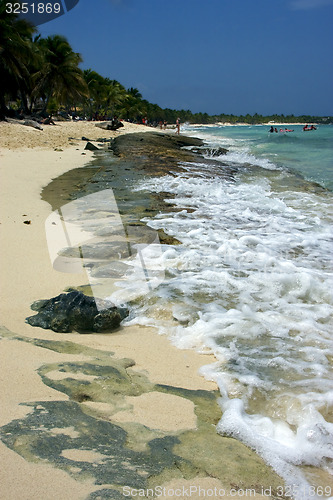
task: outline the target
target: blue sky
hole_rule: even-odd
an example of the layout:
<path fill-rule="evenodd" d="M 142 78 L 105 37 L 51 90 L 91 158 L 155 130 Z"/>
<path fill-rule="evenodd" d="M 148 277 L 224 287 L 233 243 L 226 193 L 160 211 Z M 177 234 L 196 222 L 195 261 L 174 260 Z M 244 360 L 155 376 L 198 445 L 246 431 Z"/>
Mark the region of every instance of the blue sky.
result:
<path fill-rule="evenodd" d="M 144 98 L 165 108 L 189 109 L 193 112 L 248 114 L 290 114 L 333 115 L 333 0 L 83 0 L 68 13 L 39 27 L 42 37 L 57 33 L 66 36 L 75 51 L 80 52 L 84 61 L 81 68 L 91 68 L 106 77 L 117 80 L 126 87 L 138 87 Z"/>

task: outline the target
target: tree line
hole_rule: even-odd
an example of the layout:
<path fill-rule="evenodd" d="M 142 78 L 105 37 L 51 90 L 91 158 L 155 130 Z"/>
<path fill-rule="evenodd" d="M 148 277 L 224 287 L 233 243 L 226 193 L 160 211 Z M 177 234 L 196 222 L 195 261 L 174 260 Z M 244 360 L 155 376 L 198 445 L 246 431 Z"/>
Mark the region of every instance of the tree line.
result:
<path fill-rule="evenodd" d="M 18 114 L 46 116 L 60 113 L 76 115 L 86 119 L 108 119 L 116 116 L 120 119 L 137 122 L 146 117 L 152 125 L 160 122 L 175 123 L 178 117 L 183 122 L 209 124 L 219 122 L 242 123 L 265 123 L 269 121 L 284 122 L 309 122 L 332 123 L 332 117 L 322 117 L 283 115 L 262 116 L 258 114 L 241 116 L 227 114 L 211 115 L 204 113 L 193 113 L 189 110 L 177 110 L 161 107 L 144 99 L 137 88 L 126 88 L 116 80 L 102 76 L 92 69 L 81 70 L 82 56 L 74 51 L 64 36 L 54 35 L 43 39 L 35 27 L 15 14 L 6 12 L 9 0 L 0 0 L 0 119 Z"/>

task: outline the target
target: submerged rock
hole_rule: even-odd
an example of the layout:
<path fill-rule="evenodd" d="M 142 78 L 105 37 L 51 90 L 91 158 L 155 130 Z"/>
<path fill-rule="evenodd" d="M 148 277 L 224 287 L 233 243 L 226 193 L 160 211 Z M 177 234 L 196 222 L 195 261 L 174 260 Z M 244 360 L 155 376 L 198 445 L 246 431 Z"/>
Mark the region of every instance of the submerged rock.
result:
<path fill-rule="evenodd" d="M 26 318 L 26 322 L 32 326 L 40 327 L 46 329 L 50 329 L 56 332 L 67 333 L 74 331 L 81 333 L 113 331 L 118 328 L 121 322 L 128 314 L 128 310 L 124 308 L 118 308 L 109 302 L 84 295 L 81 291 L 72 291 L 68 293 L 63 293 L 51 299 L 36 301 L 31 306 L 32 310 L 38 311 L 37 315 Z"/>
<path fill-rule="evenodd" d="M 203 147 L 199 148 L 192 148 L 191 150 L 196 153 L 202 155 L 207 155 L 213 157 L 215 157 L 225 155 L 228 153 L 228 149 L 221 147 Z"/>

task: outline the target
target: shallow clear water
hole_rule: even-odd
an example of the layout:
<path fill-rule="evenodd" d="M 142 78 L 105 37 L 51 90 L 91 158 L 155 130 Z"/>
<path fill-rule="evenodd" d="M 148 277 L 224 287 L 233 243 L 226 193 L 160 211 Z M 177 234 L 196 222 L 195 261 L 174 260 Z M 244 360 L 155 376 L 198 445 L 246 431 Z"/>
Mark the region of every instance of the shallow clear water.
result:
<path fill-rule="evenodd" d="M 333 191 L 333 125 L 317 126 L 317 130 L 304 132 L 303 125 L 283 126 L 276 126 L 278 133 L 269 133 L 270 126 L 257 125 L 259 126 L 243 126 L 203 127 L 197 128 L 185 127 L 185 131 L 189 131 L 193 135 L 199 135 L 214 144 L 218 144 L 230 149 L 229 158 L 239 162 L 254 162 L 267 168 L 273 168 L 282 167 L 298 173 L 308 180 L 316 182 Z M 281 133 L 279 129 L 291 128 L 294 132 Z"/>
<path fill-rule="evenodd" d="M 145 180 L 132 188 L 139 191 L 168 192 L 174 196 L 170 201 L 181 211 L 160 214 L 153 219 L 144 219 L 150 228 L 163 230 L 181 241 L 181 246 L 167 246 L 157 254 L 146 255 L 151 267 L 164 272 L 165 280 L 144 297 L 131 278 L 118 284 L 122 288 L 111 297 L 120 304 L 131 292 L 132 316 L 129 322 L 156 326 L 180 348 L 192 348 L 215 353 L 217 362 L 204 368 L 202 373 L 208 378 L 216 381 L 221 391 L 220 403 L 223 414 L 217 428 L 218 432 L 235 437 L 257 451 L 294 489 L 296 499 L 330 497 L 329 491 L 316 495 L 310 494 L 311 479 L 305 477 L 301 466 L 315 466 L 329 473 L 332 469 L 333 449 L 332 405 L 333 401 L 332 366 L 333 345 L 332 249 L 332 192 L 304 180 L 311 179 L 327 187 L 331 185 L 328 148 L 333 129 L 329 127 L 306 133 L 299 128 L 291 138 L 283 136 L 271 137 L 266 126 L 187 129 L 187 134 L 202 137 L 213 146 L 223 146 L 229 149 L 228 154 L 220 157 L 221 163 L 208 168 L 205 163 L 184 164 L 184 172 Z M 223 164 L 238 167 L 233 178 L 225 178 Z"/>

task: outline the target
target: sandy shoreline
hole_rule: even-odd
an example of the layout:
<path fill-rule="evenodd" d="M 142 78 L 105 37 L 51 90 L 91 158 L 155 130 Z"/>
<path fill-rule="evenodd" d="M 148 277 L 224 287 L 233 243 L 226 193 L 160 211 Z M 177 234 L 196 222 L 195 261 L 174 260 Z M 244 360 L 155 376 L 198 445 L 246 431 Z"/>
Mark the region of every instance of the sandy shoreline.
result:
<path fill-rule="evenodd" d="M 95 126 L 98 122 L 76 121 L 57 121 L 55 125 L 42 125 L 43 130 L 39 130 L 32 127 L 13 123 L 0 122 L 0 149 L 20 150 L 33 149 L 41 149 L 48 150 L 56 148 L 66 148 L 71 145 L 75 144 L 75 139 L 81 140 L 82 136 L 92 140 L 96 140 L 99 138 L 106 138 L 115 137 L 122 134 L 147 131 L 151 130 L 151 128 L 141 125 L 124 122 L 124 126 L 115 131 L 108 131 Z"/>
<path fill-rule="evenodd" d="M 41 190 L 53 179 L 71 169 L 85 165 L 93 157 L 93 153 L 83 150 L 86 142 L 81 140 L 82 135 L 92 140 L 151 129 L 138 125 L 127 124 L 117 132 L 104 131 L 87 122 L 70 123 L 62 122 L 54 126 L 49 126 L 40 131 L 20 125 L 0 123 L 1 221 L 1 326 L 1 407 L 0 422 L 7 430 L 17 419 L 28 423 L 38 409 L 37 401 L 46 408 L 70 403 L 69 391 L 88 383 L 100 383 L 98 375 L 88 373 L 87 365 L 104 367 L 114 362 L 115 369 L 126 365 L 123 375 L 140 387 L 141 394 L 133 395 L 128 388 L 126 394 L 112 398 L 78 399 L 84 414 L 92 415 L 97 421 L 110 422 L 121 426 L 134 443 L 141 442 L 142 449 L 146 449 L 151 440 L 168 436 L 181 436 L 177 454 L 190 460 L 193 454 L 203 455 L 200 463 L 195 465 L 199 478 L 185 480 L 179 472 L 156 473 L 156 484 L 174 487 L 193 485 L 229 491 L 233 484 L 245 487 L 260 483 L 267 487 L 282 484 L 252 453 L 235 441 L 234 456 L 243 456 L 243 462 L 232 468 L 227 457 L 223 468 L 212 451 L 219 437 L 212 425 L 199 415 L 200 405 L 198 391 L 203 391 L 200 397 L 206 398 L 217 389 L 214 383 L 205 380 L 198 373 L 199 367 L 215 361 L 213 356 L 175 349 L 166 338 L 158 335 L 153 329 L 129 326 L 109 335 L 57 334 L 51 331 L 32 327 L 24 322 L 31 313 L 30 304 L 39 298 L 50 298 L 62 292 L 66 287 L 87 284 L 86 274 L 62 274 L 52 269 L 46 243 L 44 223 L 51 211 L 50 205 L 40 199 Z M 34 500 L 38 498 L 66 500 L 83 499 L 102 488 L 111 489 L 112 482 L 94 484 L 92 472 L 84 475 L 65 464 L 61 467 L 51 460 L 38 460 L 31 455 L 31 443 L 26 444 L 27 437 L 18 436 L 13 445 L 16 451 L 22 449 L 22 455 L 1 442 L 1 459 L 0 498 L 6 500 Z M 89 470 L 106 461 L 105 456 L 93 448 L 84 448 L 80 447 L 63 450 L 58 458 L 70 460 L 80 468 L 83 460 Z M 75 439 L 79 428 L 52 428 L 53 423 L 45 435 L 45 439 L 66 434 L 67 438 Z M 65 372 L 69 372 L 72 381 L 65 390 L 61 384 L 67 377 Z M 122 358 L 132 358 L 136 363 L 128 368 Z M 185 434 L 195 440 L 191 446 L 185 439 Z M 260 494 L 259 486 L 255 498 L 271 498 Z M 132 444 L 137 453 L 141 452 L 139 444 Z M 99 498 L 117 498 L 104 493 Z M 197 442 L 201 443 L 200 450 L 195 451 Z M 45 425 L 41 424 L 40 432 L 45 432 Z M 219 497 L 230 498 L 220 493 Z M 200 498 L 194 494 L 190 498 Z"/>

